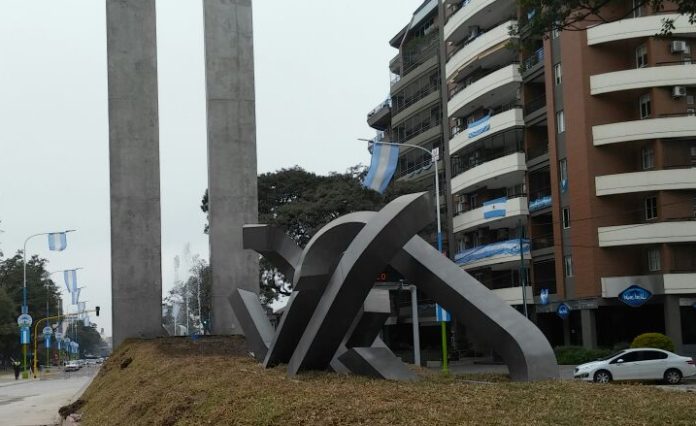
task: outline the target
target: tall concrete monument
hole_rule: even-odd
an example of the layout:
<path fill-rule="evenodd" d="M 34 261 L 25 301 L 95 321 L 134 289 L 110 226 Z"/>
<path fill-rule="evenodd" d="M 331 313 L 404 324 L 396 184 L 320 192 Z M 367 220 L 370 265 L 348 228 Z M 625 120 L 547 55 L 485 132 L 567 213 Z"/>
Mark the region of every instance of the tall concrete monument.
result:
<path fill-rule="evenodd" d="M 162 334 L 161 311 L 162 285 L 161 278 L 161 231 L 157 64 L 155 0 L 106 0 L 107 25 L 108 91 L 111 210 L 112 300 L 113 335 L 114 347 L 129 337 L 153 338 Z"/>
<path fill-rule="evenodd" d="M 113 328 L 115 346 L 128 337 L 154 338 L 162 334 L 161 232 L 156 25 L 155 0 L 106 0 L 109 107 Z M 244 251 L 242 245 L 242 225 L 257 222 L 255 114 L 251 0 L 203 0 L 205 24 L 205 40 L 208 141 L 210 246 L 213 284 L 212 295 L 212 331 L 216 334 L 239 334 L 241 330 L 228 301 L 229 295 L 238 288 L 258 292 L 258 261 L 256 253 Z"/>
<path fill-rule="evenodd" d="M 246 223 L 254 223 L 257 217 L 257 181 L 255 127 L 255 104 L 252 17 L 251 0 L 203 0 L 204 14 L 208 142 L 209 230 L 210 254 L 212 277 L 212 333 L 217 334 L 243 334 L 227 298 L 238 288 L 259 292 L 258 273 L 258 257 L 254 252 L 243 250 L 242 226 Z"/>

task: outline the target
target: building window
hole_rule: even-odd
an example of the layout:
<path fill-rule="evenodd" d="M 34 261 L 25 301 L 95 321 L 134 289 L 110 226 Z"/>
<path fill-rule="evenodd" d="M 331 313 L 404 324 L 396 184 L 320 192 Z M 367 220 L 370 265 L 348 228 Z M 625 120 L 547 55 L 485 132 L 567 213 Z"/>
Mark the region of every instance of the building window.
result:
<path fill-rule="evenodd" d="M 694 95 L 687 95 L 686 97 L 686 101 L 687 105 L 694 105 L 695 98 Z"/>
<path fill-rule="evenodd" d="M 647 95 L 643 95 L 639 98 L 640 110 L 640 118 L 643 119 L 650 117 L 651 113 L 651 98 L 649 94 L 645 94 Z"/>
<path fill-rule="evenodd" d="M 652 248 L 648 250 L 648 267 L 650 272 L 660 271 L 661 269 L 660 248 Z"/>
<path fill-rule="evenodd" d="M 653 146 L 647 145 L 642 148 L 642 166 L 643 170 L 654 169 L 654 151 Z"/>
<path fill-rule="evenodd" d="M 559 161 L 559 166 L 560 182 L 561 192 L 564 193 L 567 191 L 568 187 L 568 178 L 567 159 L 563 159 Z"/>
<path fill-rule="evenodd" d="M 645 199 L 645 219 L 648 220 L 652 220 L 656 218 L 657 218 L 657 198 L 655 197 L 649 197 Z"/>
<path fill-rule="evenodd" d="M 636 61 L 636 67 L 638 68 L 642 68 L 647 66 L 647 48 L 645 44 L 638 46 L 635 51 Z"/>
<path fill-rule="evenodd" d="M 562 209 L 562 221 L 563 229 L 569 229 L 570 227 L 570 218 L 569 207 L 568 209 L 567 207 Z"/>
<path fill-rule="evenodd" d="M 564 132 L 565 130 L 564 112 L 563 110 L 556 112 L 556 115 L 557 133 L 560 134 Z"/>
<path fill-rule="evenodd" d="M 567 255 L 565 256 L 564 257 L 564 266 L 565 276 L 568 277 L 573 277 L 573 266 L 572 257 L 571 255 Z"/>
<path fill-rule="evenodd" d="M 562 81 L 562 72 L 561 63 L 555 64 L 553 69 L 555 82 L 556 85 L 560 85 Z"/>

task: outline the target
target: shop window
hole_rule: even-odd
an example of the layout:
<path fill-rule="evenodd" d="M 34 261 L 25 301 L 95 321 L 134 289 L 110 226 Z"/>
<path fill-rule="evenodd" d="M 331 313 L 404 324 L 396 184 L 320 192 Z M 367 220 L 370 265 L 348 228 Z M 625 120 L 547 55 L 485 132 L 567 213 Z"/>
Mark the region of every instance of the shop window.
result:
<path fill-rule="evenodd" d="M 640 110 L 640 118 L 642 119 L 649 118 L 651 114 L 651 98 L 649 94 L 645 94 L 647 95 L 643 95 L 639 98 Z"/>
<path fill-rule="evenodd" d="M 649 197 L 645 199 L 645 219 L 648 220 L 652 220 L 657 218 L 657 198 L 655 197 Z"/>
<path fill-rule="evenodd" d="M 648 257 L 648 268 L 650 272 L 655 272 L 661 270 L 661 266 L 660 249 L 658 248 L 650 248 L 647 253 Z"/>
<path fill-rule="evenodd" d="M 654 150 L 651 145 L 647 145 L 642 148 L 642 166 L 643 170 L 648 170 L 654 168 Z"/>
<path fill-rule="evenodd" d="M 571 255 L 567 255 L 565 256 L 564 257 L 564 266 L 565 276 L 568 277 L 573 277 L 573 266 L 572 257 Z"/>
<path fill-rule="evenodd" d="M 638 46 L 635 51 L 636 61 L 636 67 L 638 68 L 642 68 L 647 66 L 647 48 L 645 44 Z"/>
<path fill-rule="evenodd" d="M 562 209 L 562 221 L 563 229 L 569 229 L 570 227 L 570 218 L 569 207 L 568 209 L 567 207 Z"/>

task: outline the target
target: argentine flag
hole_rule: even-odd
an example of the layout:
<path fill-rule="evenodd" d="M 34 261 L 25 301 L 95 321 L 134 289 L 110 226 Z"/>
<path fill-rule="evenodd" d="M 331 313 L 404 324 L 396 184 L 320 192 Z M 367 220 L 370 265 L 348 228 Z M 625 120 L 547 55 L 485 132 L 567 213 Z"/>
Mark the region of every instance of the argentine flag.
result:
<path fill-rule="evenodd" d="M 371 164 L 368 173 L 363 182 L 363 186 L 381 193 L 385 191 L 395 172 L 398 161 L 399 151 L 399 146 L 395 145 L 389 145 L 381 143 L 372 143 L 370 147 L 372 151 L 372 155 Z"/>
<path fill-rule="evenodd" d="M 506 217 L 506 211 L 505 207 L 507 200 L 506 196 L 492 200 L 483 203 L 483 215 L 484 219 L 488 219 L 498 217 Z"/>
<path fill-rule="evenodd" d="M 67 246 L 67 240 L 65 231 L 60 233 L 49 233 L 48 238 L 49 250 L 54 251 L 63 251 Z"/>
<path fill-rule="evenodd" d="M 468 124 L 467 129 L 468 138 L 472 138 L 477 136 L 489 130 L 490 130 L 490 115 L 487 115 L 475 121 Z"/>
<path fill-rule="evenodd" d="M 64 272 L 64 279 L 67 290 L 72 293 L 73 292 L 77 289 L 76 274 L 76 270 L 67 270 L 65 271 Z"/>
<path fill-rule="evenodd" d="M 78 305 L 79 303 L 79 298 L 81 290 L 81 288 L 76 288 L 78 289 L 74 289 L 71 293 L 72 299 L 72 304 L 74 305 Z"/>

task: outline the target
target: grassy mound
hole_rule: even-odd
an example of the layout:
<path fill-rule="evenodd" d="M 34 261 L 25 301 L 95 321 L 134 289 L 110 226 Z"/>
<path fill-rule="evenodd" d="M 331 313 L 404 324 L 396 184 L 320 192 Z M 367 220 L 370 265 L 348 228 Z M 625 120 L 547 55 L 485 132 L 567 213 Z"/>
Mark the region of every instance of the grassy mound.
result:
<path fill-rule="evenodd" d="M 354 424 L 372 425 L 413 424 L 594 424 L 659 424 L 692 423 L 696 417 L 696 396 L 688 393 L 667 392 L 644 385 L 599 385 L 575 382 L 512 383 L 498 376 L 496 383 L 477 383 L 467 379 L 490 379 L 490 377 L 444 377 L 426 370 L 418 383 L 399 383 L 325 373 L 304 374 L 295 379 L 286 377 L 285 367 L 265 370 L 247 355 L 243 339 L 210 337 L 195 341 L 185 338 L 174 338 L 126 342 L 108 361 L 83 396 L 82 421 L 84 425 L 268 425 L 310 424 L 331 425 Z"/>

